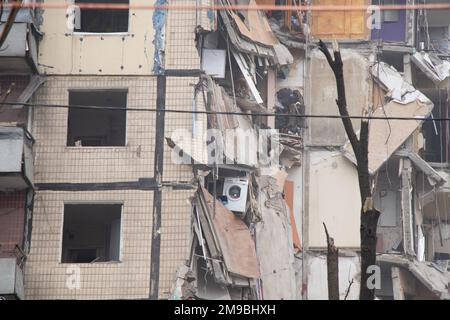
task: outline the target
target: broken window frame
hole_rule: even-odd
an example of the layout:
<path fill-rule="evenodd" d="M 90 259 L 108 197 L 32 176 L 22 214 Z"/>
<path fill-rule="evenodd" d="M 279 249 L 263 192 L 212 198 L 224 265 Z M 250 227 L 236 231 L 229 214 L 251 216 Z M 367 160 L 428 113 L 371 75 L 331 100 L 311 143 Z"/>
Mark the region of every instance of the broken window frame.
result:
<path fill-rule="evenodd" d="M 69 108 L 67 116 L 67 123 L 66 144 L 66 148 L 124 148 L 128 146 L 128 111 L 124 109 L 124 131 L 123 144 L 117 145 L 110 145 L 88 146 L 77 146 L 74 140 L 74 145 L 69 145 L 69 131 L 70 127 L 69 125 L 70 117 L 70 113 L 71 109 Z M 90 89 L 80 88 L 68 89 L 68 97 L 69 105 L 71 105 L 70 100 L 70 95 L 73 93 L 77 93 L 110 92 L 118 93 L 120 92 L 125 94 L 125 103 L 124 108 L 128 108 L 129 88 L 119 88 L 96 88 Z M 105 109 L 106 112 L 111 110 Z M 121 112 L 119 111 L 111 111 L 114 112 Z M 88 105 L 93 106 L 92 104 L 88 104 Z"/>
<path fill-rule="evenodd" d="M 61 224 L 60 239 L 59 264 L 74 264 L 113 263 L 123 263 L 123 243 L 124 239 L 123 235 L 124 229 L 123 225 L 124 207 L 124 202 L 78 202 L 75 201 L 71 202 L 64 202 L 63 205 L 62 220 Z M 66 217 L 66 206 L 76 206 L 78 205 L 83 205 L 102 206 L 106 205 L 111 206 L 113 205 L 120 206 L 120 211 L 119 216 L 120 226 L 119 233 L 118 260 L 110 260 L 112 259 L 101 261 L 97 261 L 96 262 L 97 258 L 90 262 L 78 262 L 66 261 L 65 255 L 64 236 Z M 105 256 L 106 254 L 106 246 L 107 242 L 105 239 Z"/>
<path fill-rule="evenodd" d="M 435 120 L 426 122 L 423 128 L 423 135 L 425 139 L 423 154 L 425 160 L 431 163 L 442 164 L 450 163 L 450 137 L 446 134 L 450 132 L 450 125 L 445 121 L 433 121 Z M 444 118 L 450 116 L 450 102 L 445 101 L 448 99 L 447 93 L 443 91 L 439 91 L 439 101 L 434 101 L 435 103 L 432 113 L 431 118 Z"/>

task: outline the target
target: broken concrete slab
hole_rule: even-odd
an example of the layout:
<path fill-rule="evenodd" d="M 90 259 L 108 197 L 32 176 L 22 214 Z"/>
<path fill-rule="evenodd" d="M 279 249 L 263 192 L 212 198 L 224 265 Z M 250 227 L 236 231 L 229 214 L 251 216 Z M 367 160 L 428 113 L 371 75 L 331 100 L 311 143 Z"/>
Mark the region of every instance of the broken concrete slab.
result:
<path fill-rule="evenodd" d="M 414 259 L 410 260 L 400 255 L 388 254 L 382 254 L 377 256 L 377 263 L 384 263 L 403 268 L 410 272 L 414 277 L 418 281 L 426 287 L 437 299 L 450 300 L 450 294 L 448 290 L 448 285 L 450 281 L 449 275 L 440 271 L 435 267 L 434 267 L 432 262 L 420 262 Z"/>
<path fill-rule="evenodd" d="M 407 139 L 415 130 L 421 126 L 424 120 L 406 121 L 393 119 L 389 120 L 374 119 L 370 121 L 369 128 L 369 153 L 368 157 L 369 165 L 369 171 L 372 175 L 378 170 Z M 372 115 L 374 117 L 400 117 L 423 118 L 428 117 L 431 113 L 433 105 L 415 100 L 408 103 L 401 103 L 395 100 L 390 102 L 386 105 L 375 110 Z M 355 163 L 357 163 L 351 146 L 348 141 L 342 149 L 345 156 Z"/>

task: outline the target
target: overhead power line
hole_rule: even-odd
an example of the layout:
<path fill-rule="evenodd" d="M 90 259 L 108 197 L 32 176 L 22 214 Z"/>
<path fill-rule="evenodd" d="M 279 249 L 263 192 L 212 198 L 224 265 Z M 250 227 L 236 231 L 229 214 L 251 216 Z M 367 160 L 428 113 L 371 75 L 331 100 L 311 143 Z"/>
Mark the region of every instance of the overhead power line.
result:
<path fill-rule="evenodd" d="M 173 10 L 186 11 L 207 10 L 228 10 L 251 11 L 261 10 L 264 11 L 365 11 L 369 8 L 373 8 L 373 5 L 215 5 L 176 4 L 174 5 L 147 5 L 120 3 L 69 3 L 65 2 L 57 3 L 40 2 L 34 3 L 33 2 L 20 4 L 14 3 L 8 3 L 4 4 L 5 8 L 19 7 L 26 8 L 59 9 L 66 9 L 75 5 L 81 9 L 91 9 L 120 10 L 128 9 L 135 10 Z M 377 6 L 379 10 L 437 10 L 450 9 L 450 3 L 428 3 L 426 4 L 385 5 Z"/>
<path fill-rule="evenodd" d="M 75 105 L 71 105 L 36 103 L 2 102 L 0 105 L 9 105 L 13 106 L 22 105 L 32 107 L 56 108 L 71 109 L 104 110 L 135 112 L 159 112 L 170 113 L 193 114 L 222 115 L 249 115 L 271 117 L 317 118 L 338 119 L 348 118 L 350 119 L 383 120 L 421 121 L 450 121 L 450 118 L 410 117 L 374 116 L 358 116 L 324 115 L 302 114 L 274 113 L 256 113 L 236 112 L 232 112 L 191 110 L 160 109 L 152 108 L 137 108 L 119 107 L 97 106 Z"/>

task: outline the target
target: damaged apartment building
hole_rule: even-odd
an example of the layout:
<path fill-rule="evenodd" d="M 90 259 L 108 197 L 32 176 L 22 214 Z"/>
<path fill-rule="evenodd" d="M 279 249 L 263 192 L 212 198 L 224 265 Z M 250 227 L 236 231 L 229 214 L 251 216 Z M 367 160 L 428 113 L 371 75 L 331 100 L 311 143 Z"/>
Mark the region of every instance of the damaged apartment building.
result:
<path fill-rule="evenodd" d="M 345 0 L 153 0 L 156 10 L 138 8 L 149 4 L 144 0 L 70 0 L 67 7 L 24 7 L 17 11 L 0 55 L 0 297 L 24 299 L 269 299 L 328 299 L 325 223 L 339 250 L 339 286 L 341 299 L 359 299 L 360 266 L 360 199 L 355 157 L 339 118 L 314 118 L 306 115 L 337 115 L 335 78 L 318 46 L 319 38 L 328 44 L 337 39 L 342 54 L 349 113 L 359 117 L 367 107 L 374 118 L 369 127 L 369 169 L 374 181 L 375 206 L 382 212 L 378 225 L 377 262 L 381 271 L 381 287 L 376 292 L 377 299 L 450 299 L 450 122 L 441 119 L 450 117 L 450 10 L 364 10 L 346 11 L 306 10 L 308 5 L 347 5 Z M 352 0 L 352 5 L 399 5 L 424 4 L 419 0 Z M 83 8 L 84 3 L 130 4 L 128 9 L 103 10 Z M 4 9 L 0 31 L 7 27 L 12 9 Z M 273 10 L 274 5 L 291 6 L 292 10 Z M 57 4 L 57 0 L 36 3 Z M 225 7 L 214 11 L 212 5 Z"/>

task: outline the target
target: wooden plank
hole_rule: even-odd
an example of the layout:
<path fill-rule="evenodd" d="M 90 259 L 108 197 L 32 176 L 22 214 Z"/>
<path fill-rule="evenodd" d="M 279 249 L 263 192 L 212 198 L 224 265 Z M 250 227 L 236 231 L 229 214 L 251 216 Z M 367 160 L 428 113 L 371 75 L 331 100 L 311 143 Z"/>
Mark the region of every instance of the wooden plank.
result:
<path fill-rule="evenodd" d="M 326 39 L 341 39 L 350 40 L 348 39 L 364 40 L 368 39 L 370 33 L 366 25 L 367 13 L 362 10 L 360 11 L 314 11 L 312 14 L 312 35 L 317 38 Z M 366 0 L 315 0 L 314 5 L 341 5 L 352 6 L 368 5 L 370 1 Z"/>

